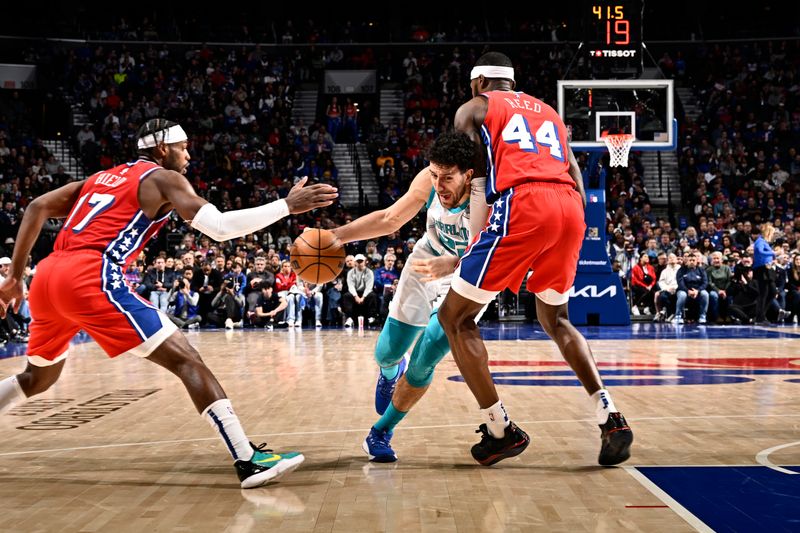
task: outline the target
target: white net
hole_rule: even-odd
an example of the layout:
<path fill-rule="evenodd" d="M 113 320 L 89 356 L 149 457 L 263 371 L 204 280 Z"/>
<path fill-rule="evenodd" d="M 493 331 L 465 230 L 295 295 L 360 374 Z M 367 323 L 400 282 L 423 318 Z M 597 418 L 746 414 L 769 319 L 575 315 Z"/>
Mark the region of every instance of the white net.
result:
<path fill-rule="evenodd" d="M 609 151 L 610 157 L 610 166 L 614 167 L 619 166 L 628 166 L 628 155 L 634 140 L 634 136 L 630 134 L 608 134 L 602 138 Z"/>

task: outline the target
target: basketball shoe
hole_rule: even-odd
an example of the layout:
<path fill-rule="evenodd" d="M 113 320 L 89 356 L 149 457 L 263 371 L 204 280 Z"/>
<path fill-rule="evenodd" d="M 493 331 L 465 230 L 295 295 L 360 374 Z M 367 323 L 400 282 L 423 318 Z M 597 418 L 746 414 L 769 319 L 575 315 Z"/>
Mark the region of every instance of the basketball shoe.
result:
<path fill-rule="evenodd" d="M 381 431 L 373 427 L 368 435 L 362 444 L 362 448 L 367 454 L 371 462 L 385 463 L 397 461 L 397 456 L 391 447 L 390 442 L 394 432 Z"/>
<path fill-rule="evenodd" d="M 237 459 L 234 464 L 243 489 L 254 488 L 275 480 L 297 468 L 304 460 L 304 456 L 296 452 L 277 454 L 268 449 L 263 448 L 267 445 L 263 443 L 257 447 L 250 443 L 254 451 L 253 457 L 246 461 Z"/>
<path fill-rule="evenodd" d="M 485 466 L 490 466 L 504 459 L 516 456 L 526 449 L 530 442 L 529 436 L 517 426 L 512 421 L 505 429 L 505 435 L 501 438 L 495 438 L 489 432 L 486 424 L 481 424 L 476 433 L 482 433 L 481 441 L 471 448 L 471 454 L 476 461 Z"/>
<path fill-rule="evenodd" d="M 388 379 L 384 377 L 382 372 L 379 372 L 379 378 L 376 384 L 375 399 L 375 409 L 378 414 L 383 415 L 391 402 L 392 396 L 400 377 L 404 374 L 407 364 L 405 357 L 403 357 L 398 364 L 398 372 L 394 379 Z"/>
<path fill-rule="evenodd" d="M 605 424 L 599 426 L 601 429 L 601 448 L 598 459 L 599 464 L 605 466 L 612 466 L 626 461 L 630 456 L 630 447 L 633 441 L 633 433 L 623 416 L 618 412 L 610 413 Z"/>

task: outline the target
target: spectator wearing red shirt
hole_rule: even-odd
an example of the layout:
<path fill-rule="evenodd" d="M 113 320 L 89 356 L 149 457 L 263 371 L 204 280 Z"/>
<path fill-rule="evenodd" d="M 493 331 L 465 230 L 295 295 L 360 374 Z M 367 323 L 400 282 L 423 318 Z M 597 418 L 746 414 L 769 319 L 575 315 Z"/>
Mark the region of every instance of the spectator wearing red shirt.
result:
<path fill-rule="evenodd" d="M 297 283 L 297 275 L 291 268 L 289 261 L 283 261 L 281 264 L 281 271 L 275 275 L 275 289 L 279 296 L 283 296 L 287 292 Z"/>
<path fill-rule="evenodd" d="M 654 289 L 656 282 L 656 276 L 654 267 L 650 264 L 648 254 L 642 253 L 639 258 L 638 264 L 633 267 L 631 273 L 632 307 L 632 311 L 635 316 L 644 313 L 649 314 L 653 314 L 654 310 Z"/>
<path fill-rule="evenodd" d="M 121 102 L 121 98 L 119 96 L 116 92 L 116 89 L 112 87 L 106 99 L 106 104 L 110 109 L 114 110 L 118 110 Z"/>

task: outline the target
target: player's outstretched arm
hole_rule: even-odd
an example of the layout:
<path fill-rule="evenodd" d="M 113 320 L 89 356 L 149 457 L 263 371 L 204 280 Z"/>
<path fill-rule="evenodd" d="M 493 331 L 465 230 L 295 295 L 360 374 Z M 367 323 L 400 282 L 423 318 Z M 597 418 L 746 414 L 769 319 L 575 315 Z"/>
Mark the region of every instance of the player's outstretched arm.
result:
<path fill-rule="evenodd" d="M 213 205 L 197 195 L 187 180 L 179 173 L 167 170 L 155 172 L 152 177 L 163 197 L 178 213 L 181 217 L 190 222 L 191 226 L 218 241 L 227 240 L 245 235 L 261 229 L 291 214 L 296 214 L 331 205 L 338 196 L 336 188 L 323 184 L 316 184 L 305 188 L 306 178 L 301 179 L 290 191 L 286 198 L 261 206 L 222 213 Z"/>
<path fill-rule="evenodd" d="M 0 285 L 0 318 L 4 317 L 7 307 L 12 304 L 17 312 L 23 300 L 23 290 L 21 281 L 30 252 L 40 234 L 42 226 L 48 218 L 63 218 L 67 216 L 79 197 L 84 181 L 70 183 L 47 193 L 33 200 L 27 207 L 23 216 L 17 236 L 8 277 Z"/>
<path fill-rule="evenodd" d="M 343 226 L 331 230 L 342 243 L 379 237 L 398 230 L 413 218 L 425 204 L 431 192 L 432 184 L 430 172 L 427 167 L 419 172 L 410 185 L 409 190 L 392 205 L 384 209 L 367 214 Z"/>

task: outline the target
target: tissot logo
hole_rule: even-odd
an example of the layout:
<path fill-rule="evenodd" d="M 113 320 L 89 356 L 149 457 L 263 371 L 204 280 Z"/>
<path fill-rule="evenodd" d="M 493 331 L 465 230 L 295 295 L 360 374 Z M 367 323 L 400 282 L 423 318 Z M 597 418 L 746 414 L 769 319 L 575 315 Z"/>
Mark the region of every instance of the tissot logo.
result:
<path fill-rule="evenodd" d="M 636 50 L 619 50 L 604 49 L 600 50 L 590 50 L 590 56 L 595 57 L 635 57 L 636 53 Z"/>
<path fill-rule="evenodd" d="M 571 289 L 570 296 L 575 297 L 598 298 L 607 296 L 613 298 L 617 293 L 616 287 L 612 285 L 601 290 L 600 291 L 596 285 L 588 285 L 578 290 L 574 287 Z"/>

